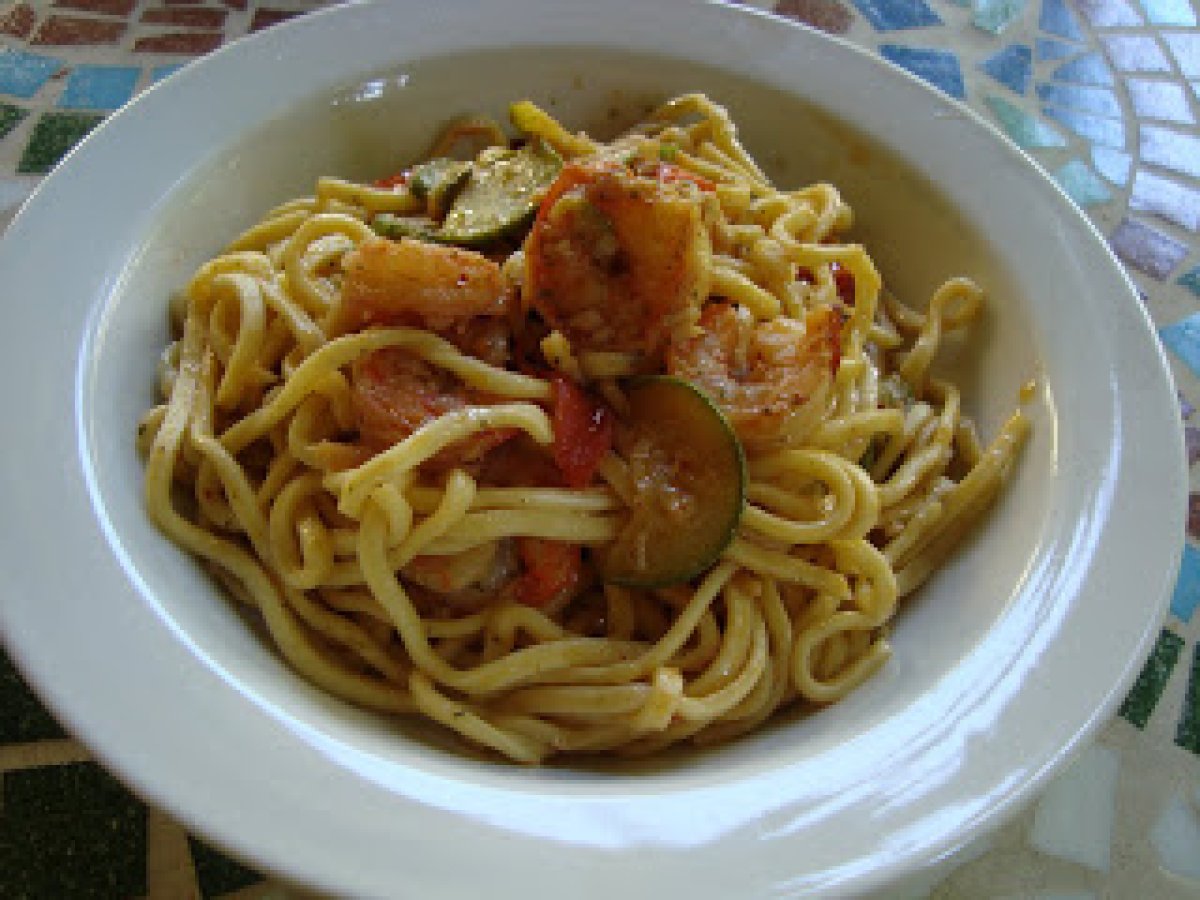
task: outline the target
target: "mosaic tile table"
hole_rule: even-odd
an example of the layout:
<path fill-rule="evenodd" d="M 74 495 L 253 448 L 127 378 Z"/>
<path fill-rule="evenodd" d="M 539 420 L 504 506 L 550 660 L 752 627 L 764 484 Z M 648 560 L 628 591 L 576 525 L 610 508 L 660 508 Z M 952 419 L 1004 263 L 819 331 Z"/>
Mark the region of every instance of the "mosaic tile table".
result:
<path fill-rule="evenodd" d="M 1031 154 L 1093 218 L 1134 276 L 1167 348 L 1177 377 L 1191 463 L 1200 457 L 1200 278 L 1200 30 L 1195 0 L 782 0 L 765 6 L 872 49 L 979 111 Z M 1194 492 L 1182 567 L 1167 620 L 1148 664 L 1115 718 L 1065 774 L 1013 822 L 894 895 L 910 897 L 1200 898 L 1200 536 L 1200 492 Z M 174 821 L 130 795 L 67 736 L 29 693 L 7 659 L 0 660 L 0 898 L 253 898 L 301 896 L 185 833 Z M 317 5 L 284 0 L 25 0 L 0 7 L 0 228 L 46 172 L 105 115 L 194 57 Z"/>

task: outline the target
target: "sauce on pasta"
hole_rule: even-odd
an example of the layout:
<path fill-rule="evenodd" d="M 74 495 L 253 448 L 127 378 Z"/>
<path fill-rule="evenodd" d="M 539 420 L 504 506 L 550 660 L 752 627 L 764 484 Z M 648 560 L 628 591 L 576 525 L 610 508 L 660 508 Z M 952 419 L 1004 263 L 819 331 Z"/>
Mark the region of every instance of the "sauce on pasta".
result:
<path fill-rule="evenodd" d="M 346 700 L 381 711 L 424 715 L 476 745 L 525 764 L 561 754 L 648 754 L 681 742 L 720 742 L 756 728 L 784 706 L 834 703 L 878 670 L 889 657 L 888 629 L 900 603 L 937 569 L 998 493 L 1029 429 L 1018 409 L 985 446 L 961 411 L 958 387 L 930 370 L 944 334 L 969 327 L 983 308 L 982 290 L 966 277 L 945 282 L 919 312 L 890 295 L 865 248 L 847 238 L 853 215 L 832 184 L 777 190 L 741 145 L 729 113 L 700 94 L 673 98 L 620 138 L 605 144 L 571 132 L 528 101 L 513 105 L 517 144 L 495 124 L 476 118 L 441 135 L 432 161 L 367 185 L 320 177 L 314 194 L 277 207 L 198 270 L 170 308 L 174 335 L 159 364 L 160 401 L 138 428 L 151 519 L 259 613 L 283 657 L 307 679 Z M 467 143 L 487 145 L 457 164 L 440 151 Z"/>

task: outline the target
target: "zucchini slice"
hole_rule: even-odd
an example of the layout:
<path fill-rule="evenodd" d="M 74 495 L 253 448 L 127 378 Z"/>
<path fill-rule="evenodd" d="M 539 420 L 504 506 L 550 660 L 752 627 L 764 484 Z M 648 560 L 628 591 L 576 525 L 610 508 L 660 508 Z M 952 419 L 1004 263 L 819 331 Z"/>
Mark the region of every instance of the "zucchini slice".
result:
<path fill-rule="evenodd" d="M 438 219 L 445 215 L 459 189 L 464 186 L 471 173 L 471 163 L 444 157 L 438 157 L 413 167 L 409 182 L 409 186 L 413 195 L 425 202 L 428 214 L 431 218 Z"/>
<path fill-rule="evenodd" d="M 635 380 L 626 391 L 630 409 L 617 428 L 617 448 L 630 466 L 634 494 L 629 515 L 601 560 L 602 578 L 612 583 L 638 587 L 659 587 L 689 581 L 713 564 L 735 536 L 744 509 L 747 478 L 744 450 L 729 422 L 712 401 L 692 383 L 672 377 L 660 376 Z"/>
<path fill-rule="evenodd" d="M 404 216 L 387 213 L 379 213 L 370 221 L 370 226 L 375 233 L 381 236 L 395 240 L 405 237 L 428 241 L 437 241 L 438 224 L 428 217 L 420 216 Z"/>
<path fill-rule="evenodd" d="M 492 148 L 481 153 L 472 165 L 469 179 L 456 195 L 438 233 L 438 240 L 465 246 L 486 245 L 517 234 L 530 225 L 542 196 L 561 170 L 562 163 L 557 154 L 541 141 L 533 141 L 515 150 Z"/>

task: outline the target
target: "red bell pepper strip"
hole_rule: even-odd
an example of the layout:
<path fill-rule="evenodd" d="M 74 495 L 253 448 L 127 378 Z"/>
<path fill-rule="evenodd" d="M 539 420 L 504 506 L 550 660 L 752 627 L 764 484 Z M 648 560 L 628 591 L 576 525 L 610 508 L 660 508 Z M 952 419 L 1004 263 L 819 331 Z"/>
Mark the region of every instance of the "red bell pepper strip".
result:
<path fill-rule="evenodd" d="M 554 435 L 552 455 L 568 486 L 576 488 L 584 487 L 592 481 L 600 463 L 612 447 L 615 418 L 608 406 L 590 395 L 568 377 L 557 374 L 551 377 L 551 419 Z"/>

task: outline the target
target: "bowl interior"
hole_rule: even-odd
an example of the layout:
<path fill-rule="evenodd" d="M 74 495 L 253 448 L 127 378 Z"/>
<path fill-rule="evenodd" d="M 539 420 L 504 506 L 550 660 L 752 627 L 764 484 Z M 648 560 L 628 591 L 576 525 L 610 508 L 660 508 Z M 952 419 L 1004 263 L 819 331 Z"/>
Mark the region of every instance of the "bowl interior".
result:
<path fill-rule="evenodd" d="M 421 158 L 441 125 L 460 114 L 485 113 L 503 121 L 509 101 L 529 96 L 573 128 L 608 137 L 668 96 L 700 90 L 728 108 L 748 149 L 783 188 L 827 180 L 839 187 L 855 212 L 854 238 L 868 246 L 889 288 L 910 304 L 922 306 L 934 288 L 951 275 L 968 275 L 983 285 L 990 299 L 986 319 L 967 338 L 947 340 L 945 369 L 963 388 L 965 406 L 987 438 L 1016 406 L 1020 385 L 1041 373 L 1029 286 L 980 218 L 969 215 L 910 160 L 837 118 L 841 110 L 820 108 L 761 82 L 697 63 L 620 51 L 567 47 L 547 52 L 489 51 L 412 62 L 347 83 L 291 106 L 244 135 L 235 136 L 180 177 L 132 245 L 124 273 L 107 299 L 91 342 L 92 358 L 83 387 L 98 499 L 146 605 L 236 691 L 297 724 L 298 733 L 319 735 L 385 764 L 425 767 L 482 783 L 502 777 L 510 788 L 574 791 L 605 790 L 631 770 L 557 767 L 521 772 L 454 752 L 418 724 L 384 719 L 328 698 L 293 674 L 228 598 L 187 556 L 157 534 L 145 517 L 140 494 L 142 467 L 132 442 L 139 414 L 153 402 L 154 364 L 167 339 L 166 303 L 198 266 L 267 210 L 286 199 L 311 193 L 317 176 L 327 174 L 369 181 Z M 1054 415 L 1046 384 L 1031 409 L 1036 434 L 1002 499 L 957 555 L 901 612 L 894 628 L 894 658 L 877 677 L 836 706 L 786 720 L 716 751 L 643 765 L 625 788 L 635 792 L 718 781 L 821 757 L 899 716 L 955 672 L 1022 590 L 1030 560 L 1037 551 L 1052 494 Z"/>

